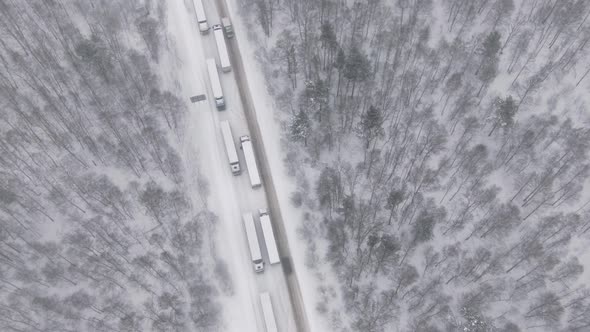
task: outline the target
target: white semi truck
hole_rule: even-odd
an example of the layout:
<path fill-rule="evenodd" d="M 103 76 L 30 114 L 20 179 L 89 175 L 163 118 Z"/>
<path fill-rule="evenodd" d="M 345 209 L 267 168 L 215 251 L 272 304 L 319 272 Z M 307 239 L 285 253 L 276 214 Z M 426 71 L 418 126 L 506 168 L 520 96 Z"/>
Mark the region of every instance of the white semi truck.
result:
<path fill-rule="evenodd" d="M 216 106 L 218 110 L 224 110 L 226 107 L 225 101 L 219 78 L 216 64 L 214 59 L 210 58 L 206 60 L 206 62 L 209 76 L 215 102 Z"/>
<path fill-rule="evenodd" d="M 264 265 L 258 240 L 255 226 L 253 217 L 251 213 L 244 213 L 243 216 L 243 220 L 246 232 L 248 243 L 255 272 L 259 273 L 264 271 Z"/>
<path fill-rule="evenodd" d="M 271 300 L 269 292 L 261 292 L 260 295 L 260 300 L 262 308 L 266 329 L 267 332 L 276 332 L 278 331 Z"/>
<path fill-rule="evenodd" d="M 217 25 L 213 25 L 213 32 L 215 39 L 219 56 L 221 67 L 224 72 L 228 72 L 231 71 L 231 65 L 226 45 L 222 26 L 219 24 L 215 24 Z"/>
<path fill-rule="evenodd" d="M 209 31 L 209 27 L 208 25 L 202 0 L 193 0 L 194 9 L 196 15 L 199 28 L 201 34 L 207 34 Z"/>
<path fill-rule="evenodd" d="M 252 144 L 248 135 L 240 136 L 241 147 L 244 153 L 247 168 L 252 188 L 256 188 L 261 186 L 261 182 L 259 174 L 253 149 Z"/>
<path fill-rule="evenodd" d="M 267 251 L 269 258 L 269 263 L 272 264 L 280 263 L 280 259 L 276 243 L 272 226 L 270 218 L 267 209 L 259 209 L 260 221 L 265 243 L 266 245 Z"/>
<path fill-rule="evenodd" d="M 225 120 L 221 122 L 221 129 L 226 151 L 230 166 L 233 175 L 239 175 L 241 172 L 238 156 L 235 146 L 230 126 L 229 121 Z"/>

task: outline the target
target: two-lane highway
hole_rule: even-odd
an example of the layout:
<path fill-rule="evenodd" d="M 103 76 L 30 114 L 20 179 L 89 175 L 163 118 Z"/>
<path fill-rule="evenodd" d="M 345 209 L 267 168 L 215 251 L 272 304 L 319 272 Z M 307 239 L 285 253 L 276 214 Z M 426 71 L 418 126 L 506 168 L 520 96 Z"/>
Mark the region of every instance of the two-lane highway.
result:
<path fill-rule="evenodd" d="M 243 106 L 245 87 L 241 84 L 240 75 L 236 69 L 235 48 L 231 42 L 227 42 L 234 67 L 230 73 L 219 72 L 221 83 L 227 106 L 227 111 L 216 111 L 205 63 L 205 58 L 213 58 L 219 63 L 213 34 L 200 35 L 191 0 L 169 1 L 169 31 L 176 44 L 180 67 L 179 78 L 181 88 L 187 99 L 192 95 L 206 94 L 207 100 L 189 105 L 190 115 L 186 125 L 185 159 L 194 161 L 208 181 L 210 194 L 208 201 L 209 208 L 219 216 L 214 252 L 228 263 L 228 269 L 234 285 L 234 293 L 223 300 L 224 320 L 223 329 L 229 331 L 265 331 L 259 296 L 260 292 L 270 292 L 279 331 L 307 331 L 300 327 L 299 318 L 291 304 L 293 298 L 292 287 L 293 273 L 285 277 L 282 264 L 269 265 L 260 228 L 259 230 L 260 243 L 266 260 L 265 272 L 257 275 L 253 270 L 241 216 L 245 212 L 252 212 L 256 217 L 259 208 L 269 208 L 281 255 L 287 257 L 286 238 L 276 222 L 280 219 L 280 212 L 277 207 L 267 203 L 267 194 L 272 185 L 263 156 L 259 133 L 252 129 L 251 111 Z M 244 170 L 241 176 L 232 176 L 225 150 L 220 125 L 222 120 L 228 120 L 232 128 L 235 144 L 239 147 L 238 137 L 242 135 L 250 135 L 254 143 L 264 188 L 251 189 L 242 152 L 238 149 L 241 166 Z M 221 22 L 213 0 L 205 0 L 204 4 L 210 26 Z M 199 185 L 195 179 L 194 185 Z M 239 66 L 243 66 L 240 59 Z"/>
<path fill-rule="evenodd" d="M 288 287 L 290 300 L 298 331 L 310 331 L 300 287 L 295 267 L 290 263 L 292 262 L 288 240 L 275 187 L 273 183 L 273 179 L 260 129 L 256 116 L 256 109 L 252 99 L 244 67 L 242 56 L 237 42 L 234 40 L 227 43 L 233 68 L 239 87 L 240 96 L 244 111 L 255 149 L 270 212 L 273 217 L 272 220 L 278 247 L 283 261 L 282 265 L 284 274 Z M 226 17 L 229 16 L 228 6 L 226 0 L 215 0 L 218 9 L 222 16 Z M 240 33 L 244 36 L 247 34 L 240 32 L 236 32 L 237 37 Z"/>

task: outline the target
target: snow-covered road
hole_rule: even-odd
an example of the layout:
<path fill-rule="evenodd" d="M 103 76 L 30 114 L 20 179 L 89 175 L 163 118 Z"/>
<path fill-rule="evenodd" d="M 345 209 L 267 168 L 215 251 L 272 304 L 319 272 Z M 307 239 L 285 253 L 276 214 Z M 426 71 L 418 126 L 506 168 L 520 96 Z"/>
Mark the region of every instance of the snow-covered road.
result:
<path fill-rule="evenodd" d="M 191 0 L 168 1 L 169 6 L 168 29 L 176 44 L 178 59 L 182 70 L 177 73 L 186 101 L 191 96 L 202 94 L 207 95 L 207 100 L 189 105 L 190 117 L 186 124 L 185 158 L 196 161 L 201 172 L 208 180 L 210 194 L 208 202 L 209 208 L 220 217 L 217 227 L 216 251 L 227 263 L 234 287 L 234 295 L 223 300 L 224 323 L 223 330 L 230 331 L 265 331 L 259 296 L 259 292 L 268 291 L 271 295 L 279 331 L 296 331 L 285 278 L 280 265 L 266 265 L 264 274 L 256 274 L 253 270 L 241 217 L 243 212 L 255 212 L 260 208 L 267 206 L 264 188 L 252 189 L 245 171 L 239 176 L 232 175 L 225 152 L 220 127 L 220 121 L 229 120 L 237 147 L 238 137 L 249 133 L 240 99 L 239 91 L 233 72 L 225 73 L 219 72 L 228 110 L 222 112 L 216 111 L 206 69 L 205 59 L 212 57 L 219 63 L 213 34 L 201 35 L 198 29 Z M 205 1 L 204 4 L 210 26 L 219 23 L 220 19 L 213 2 Z M 266 262 L 268 262 L 261 231 L 257 230 Z M 243 155 L 239 149 L 241 167 L 245 167 Z"/>

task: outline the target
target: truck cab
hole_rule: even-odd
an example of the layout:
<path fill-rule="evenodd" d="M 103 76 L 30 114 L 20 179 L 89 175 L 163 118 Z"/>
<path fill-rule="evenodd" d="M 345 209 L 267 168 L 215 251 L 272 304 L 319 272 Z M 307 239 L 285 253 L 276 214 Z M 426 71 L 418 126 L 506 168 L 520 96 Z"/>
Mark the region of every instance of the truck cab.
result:
<path fill-rule="evenodd" d="M 215 97 L 215 103 L 218 110 L 225 110 L 226 108 L 225 101 L 223 97 L 218 97 L 220 98 Z"/>
<path fill-rule="evenodd" d="M 200 33 L 203 34 L 208 34 L 210 29 L 209 28 L 207 21 L 200 21 L 202 22 L 198 22 L 199 26 Z"/>
<path fill-rule="evenodd" d="M 256 273 L 260 273 L 264 271 L 264 263 L 262 259 L 258 259 L 253 261 L 254 267 L 254 269 Z"/>
<path fill-rule="evenodd" d="M 231 23 L 231 22 L 228 17 L 223 17 L 222 16 L 221 21 L 223 28 L 224 33 L 226 38 L 230 39 L 234 37 L 234 33 L 233 26 Z"/>

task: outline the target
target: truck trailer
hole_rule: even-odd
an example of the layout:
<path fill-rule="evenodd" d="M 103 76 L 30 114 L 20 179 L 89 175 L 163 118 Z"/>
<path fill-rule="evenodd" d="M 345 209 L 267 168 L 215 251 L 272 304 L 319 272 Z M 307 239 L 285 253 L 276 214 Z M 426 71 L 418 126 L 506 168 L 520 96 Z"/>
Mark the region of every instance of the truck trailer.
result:
<path fill-rule="evenodd" d="M 260 221 L 265 243 L 266 245 L 267 251 L 269 258 L 269 263 L 272 264 L 280 263 L 280 259 L 276 243 L 272 226 L 270 218 L 267 209 L 259 209 Z"/>
<path fill-rule="evenodd" d="M 206 60 L 208 72 L 212 89 L 215 102 L 216 106 L 218 110 L 224 110 L 226 107 L 225 101 L 219 78 L 216 64 L 214 59 L 210 58 Z"/>
<path fill-rule="evenodd" d="M 229 121 L 225 120 L 221 122 L 221 129 L 226 151 L 230 166 L 233 175 L 238 175 L 241 173 L 238 156 L 235 146 L 230 126 Z"/>
<path fill-rule="evenodd" d="M 243 216 L 243 220 L 246 232 L 248 243 L 255 272 L 259 273 L 264 271 L 264 265 L 258 240 L 255 226 L 253 217 L 251 213 L 244 213 Z"/>
<path fill-rule="evenodd" d="M 252 188 L 256 188 L 261 186 L 261 182 L 259 174 L 253 149 L 252 144 L 248 135 L 240 136 L 241 147 L 244 153 L 247 168 Z"/>
<path fill-rule="evenodd" d="M 196 15 L 199 28 L 201 34 L 207 34 L 209 31 L 209 27 L 208 25 L 202 0 L 193 0 L 194 9 Z"/>
<path fill-rule="evenodd" d="M 228 72 L 231 71 L 231 65 L 224 37 L 223 30 L 222 26 L 219 24 L 215 24 L 217 25 L 213 25 L 213 32 L 215 39 L 219 56 L 221 67 L 224 72 Z"/>
<path fill-rule="evenodd" d="M 278 331 L 271 300 L 269 292 L 261 292 L 260 295 L 260 300 L 262 308 L 264 320 L 266 328 L 266 332 L 276 332 Z"/>

